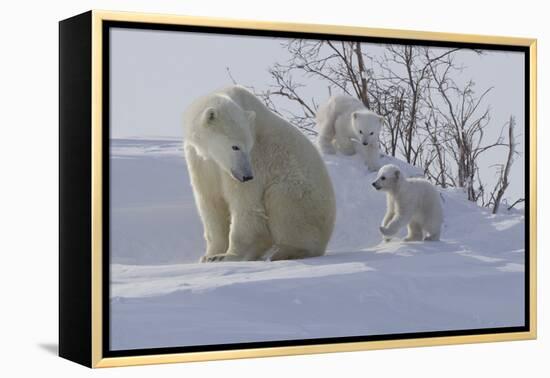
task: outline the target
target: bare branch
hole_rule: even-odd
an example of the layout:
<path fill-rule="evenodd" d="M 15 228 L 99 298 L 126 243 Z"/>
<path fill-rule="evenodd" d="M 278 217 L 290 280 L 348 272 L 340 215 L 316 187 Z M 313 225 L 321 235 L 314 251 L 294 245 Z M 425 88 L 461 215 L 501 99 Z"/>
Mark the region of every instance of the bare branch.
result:
<path fill-rule="evenodd" d="M 493 192 L 497 194 L 494 196 L 493 209 L 493 214 L 497 213 L 499 209 L 501 201 L 505 192 L 509 185 L 509 176 L 511 167 L 513 163 L 513 158 L 515 151 L 515 143 L 514 136 L 515 120 L 513 116 L 511 116 L 508 123 L 508 151 L 505 164 L 502 167 L 500 171 L 500 176 L 498 181 Z"/>
<path fill-rule="evenodd" d="M 520 203 L 523 203 L 525 200 L 525 198 L 520 198 L 518 199 L 511 204 L 511 205 L 507 207 L 507 210 L 510 210 Z"/>

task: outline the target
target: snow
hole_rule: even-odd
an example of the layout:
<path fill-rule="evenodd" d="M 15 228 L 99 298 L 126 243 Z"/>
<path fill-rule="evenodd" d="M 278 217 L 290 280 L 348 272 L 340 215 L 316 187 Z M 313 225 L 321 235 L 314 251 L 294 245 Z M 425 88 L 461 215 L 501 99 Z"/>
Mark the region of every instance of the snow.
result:
<path fill-rule="evenodd" d="M 524 325 L 524 214 L 520 211 L 505 211 L 496 215 L 468 201 L 460 190 L 442 190 L 445 220 L 441 242 L 403 242 L 397 239 L 384 244 L 377 230 L 385 211 L 385 196 L 370 187 L 376 173 L 368 173 L 358 157 L 326 156 L 325 160 L 335 187 L 338 209 L 336 226 L 326 256 L 294 261 L 231 262 L 204 264 L 196 263 L 204 250 L 202 227 L 194 202 L 180 140 L 165 138 L 149 139 L 112 139 L 111 149 L 111 346 L 113 350 L 350 336 L 518 326 Z M 421 170 L 386 156 L 385 162 L 397 164 L 409 175 L 422 175 Z"/>

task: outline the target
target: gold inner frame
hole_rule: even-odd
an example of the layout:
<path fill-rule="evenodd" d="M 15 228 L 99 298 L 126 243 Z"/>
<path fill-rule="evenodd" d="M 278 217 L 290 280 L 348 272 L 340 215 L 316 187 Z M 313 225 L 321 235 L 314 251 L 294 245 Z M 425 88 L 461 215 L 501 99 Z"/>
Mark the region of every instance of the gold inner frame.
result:
<path fill-rule="evenodd" d="M 352 351 L 394 348 L 535 339 L 537 333 L 536 300 L 537 266 L 536 262 L 537 192 L 537 151 L 536 144 L 537 98 L 536 73 L 537 43 L 536 39 L 402 30 L 313 24 L 301 24 L 169 15 L 102 11 L 93 10 L 92 16 L 92 236 L 92 367 L 107 367 L 244 358 Z M 206 26 L 277 31 L 282 31 L 389 38 L 503 45 L 528 47 L 530 56 L 530 102 L 529 106 L 530 138 L 528 142 L 530 146 L 530 231 L 529 235 L 530 247 L 529 253 L 530 293 L 530 330 L 526 332 L 518 332 L 476 335 L 436 337 L 380 341 L 373 341 L 248 349 L 117 357 L 104 358 L 102 354 L 102 290 L 102 221 L 103 217 L 102 208 L 102 79 L 102 21 L 121 21 L 181 25 Z"/>

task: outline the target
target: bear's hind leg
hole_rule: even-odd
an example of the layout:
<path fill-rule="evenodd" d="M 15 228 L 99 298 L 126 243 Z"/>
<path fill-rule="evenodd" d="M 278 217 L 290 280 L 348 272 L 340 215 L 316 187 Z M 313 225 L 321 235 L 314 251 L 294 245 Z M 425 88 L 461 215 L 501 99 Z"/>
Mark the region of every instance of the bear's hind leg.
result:
<path fill-rule="evenodd" d="M 232 219 L 229 240 L 229 246 L 226 255 L 223 259 L 225 261 L 254 261 L 262 258 L 267 250 L 273 245 L 273 240 L 265 219 L 263 214 L 256 211 L 244 211 L 232 215 Z"/>
<path fill-rule="evenodd" d="M 273 244 L 270 234 L 265 221 L 262 217 L 253 212 L 244 211 L 232 215 L 229 236 L 229 245 L 226 253 L 219 253 L 204 256 L 200 262 L 241 261 L 255 261 L 261 259 L 265 253 Z"/>
<path fill-rule="evenodd" d="M 323 219 L 323 211 L 312 213 L 313 201 L 305 196 L 301 196 L 279 185 L 272 186 L 266 197 L 268 198 L 267 206 L 269 217 L 269 226 L 276 250 L 271 257 L 272 261 L 280 260 L 299 259 L 324 255 L 332 229 L 328 216 Z M 314 209 L 316 211 L 323 207 L 322 203 Z"/>
<path fill-rule="evenodd" d="M 325 154 L 329 154 L 331 155 L 337 153 L 333 143 L 335 134 L 334 129 L 334 125 L 329 123 L 330 122 L 320 122 L 317 126 L 319 130 L 318 144 L 321 151 Z"/>

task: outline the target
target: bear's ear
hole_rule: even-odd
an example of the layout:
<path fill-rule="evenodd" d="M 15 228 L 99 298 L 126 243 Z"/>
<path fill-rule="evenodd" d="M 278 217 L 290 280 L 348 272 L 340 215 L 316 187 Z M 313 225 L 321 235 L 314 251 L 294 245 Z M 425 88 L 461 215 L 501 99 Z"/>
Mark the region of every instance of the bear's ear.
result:
<path fill-rule="evenodd" d="M 399 179 L 400 175 L 400 171 L 398 170 L 396 170 L 394 174 L 396 179 Z"/>
<path fill-rule="evenodd" d="M 203 115 L 205 122 L 205 124 L 209 124 L 215 120 L 218 117 L 217 112 L 215 108 L 209 107 L 204 111 Z"/>
<path fill-rule="evenodd" d="M 353 119 L 357 119 L 358 117 L 358 113 L 357 112 L 353 112 L 352 115 Z"/>
<path fill-rule="evenodd" d="M 256 113 L 253 111 L 245 111 L 246 115 L 250 123 L 250 124 L 254 124 L 256 117 Z"/>
<path fill-rule="evenodd" d="M 382 126 L 385 122 L 385 117 L 381 115 L 378 115 L 380 122 L 380 123 Z"/>

